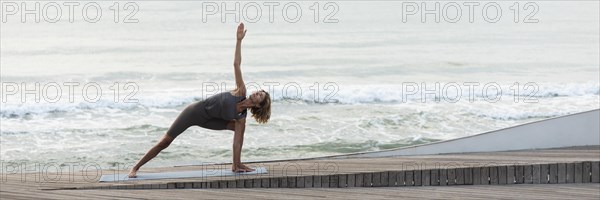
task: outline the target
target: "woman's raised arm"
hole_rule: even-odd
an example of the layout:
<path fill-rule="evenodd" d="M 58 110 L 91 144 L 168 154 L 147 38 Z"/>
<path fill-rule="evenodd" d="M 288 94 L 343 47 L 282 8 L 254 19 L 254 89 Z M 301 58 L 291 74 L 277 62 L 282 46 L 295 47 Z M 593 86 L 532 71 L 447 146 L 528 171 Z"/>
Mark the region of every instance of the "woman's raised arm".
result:
<path fill-rule="evenodd" d="M 235 52 L 234 65 L 234 72 L 236 83 L 236 88 L 235 90 L 238 96 L 245 96 L 246 94 L 246 90 L 244 81 L 243 81 L 241 69 L 240 67 L 241 63 L 241 43 L 244 37 L 247 30 L 244 29 L 244 24 L 240 23 L 237 29 L 237 39 Z"/>

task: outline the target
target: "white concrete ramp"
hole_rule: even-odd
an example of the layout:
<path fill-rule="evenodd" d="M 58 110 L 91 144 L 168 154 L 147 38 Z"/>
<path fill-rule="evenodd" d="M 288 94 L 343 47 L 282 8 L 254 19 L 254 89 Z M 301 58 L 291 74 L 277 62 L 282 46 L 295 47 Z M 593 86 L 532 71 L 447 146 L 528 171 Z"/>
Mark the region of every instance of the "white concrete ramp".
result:
<path fill-rule="evenodd" d="M 377 157 L 412 155 L 426 155 L 452 153 L 483 152 L 502 151 L 564 147 L 594 145 L 600 145 L 600 110 L 597 109 L 589 111 L 533 122 L 520 125 L 461 138 L 414 146 L 381 151 L 357 153 L 334 156 L 328 156 L 324 158 L 354 158 Z"/>

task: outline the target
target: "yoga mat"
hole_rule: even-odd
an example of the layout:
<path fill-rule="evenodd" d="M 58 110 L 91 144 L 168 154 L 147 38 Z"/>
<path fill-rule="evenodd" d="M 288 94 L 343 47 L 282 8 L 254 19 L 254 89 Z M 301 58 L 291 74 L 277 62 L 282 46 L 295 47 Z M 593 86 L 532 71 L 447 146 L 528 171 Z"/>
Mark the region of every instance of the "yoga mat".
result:
<path fill-rule="evenodd" d="M 256 168 L 252 168 L 256 171 L 248 172 L 241 172 L 235 173 L 228 169 L 201 170 L 195 171 L 185 171 L 169 172 L 147 173 L 138 173 L 136 178 L 129 178 L 127 175 L 129 174 L 114 174 L 102 175 L 99 182 L 106 182 L 129 181 L 141 180 L 164 179 L 191 178 L 213 177 L 216 176 L 227 176 L 246 175 L 267 173 L 267 169 L 264 167 L 260 167 Z"/>

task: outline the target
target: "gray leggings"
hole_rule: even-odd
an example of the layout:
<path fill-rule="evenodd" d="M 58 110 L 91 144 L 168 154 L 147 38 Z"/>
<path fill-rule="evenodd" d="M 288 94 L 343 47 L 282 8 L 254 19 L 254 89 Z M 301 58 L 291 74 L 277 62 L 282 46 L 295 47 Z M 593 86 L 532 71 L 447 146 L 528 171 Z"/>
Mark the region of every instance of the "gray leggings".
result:
<path fill-rule="evenodd" d="M 194 125 L 213 130 L 226 130 L 228 125 L 229 121 L 222 119 L 216 118 L 212 118 L 208 116 L 204 108 L 204 101 L 198 101 L 187 106 L 179 115 L 168 130 L 167 134 L 172 137 L 175 138 L 182 133 L 188 128 Z"/>

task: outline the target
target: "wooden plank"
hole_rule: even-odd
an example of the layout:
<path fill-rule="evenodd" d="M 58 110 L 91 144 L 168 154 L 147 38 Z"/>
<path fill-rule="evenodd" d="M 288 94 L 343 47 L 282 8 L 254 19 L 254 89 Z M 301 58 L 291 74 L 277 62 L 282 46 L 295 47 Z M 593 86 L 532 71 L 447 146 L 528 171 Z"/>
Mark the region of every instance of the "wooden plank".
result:
<path fill-rule="evenodd" d="M 201 182 L 194 182 L 192 188 L 197 189 L 203 188 L 202 187 Z M 154 189 L 161 189 L 161 185 L 160 187 L 161 184 L 152 184 L 156 186 L 152 188 Z M 235 180 L 231 180 L 234 182 L 235 182 Z M 229 186 L 229 183 L 228 184 Z"/>
<path fill-rule="evenodd" d="M 594 183 L 600 183 L 600 161 L 594 161 L 596 162 L 592 162 L 592 177 L 591 181 Z"/>
<path fill-rule="evenodd" d="M 481 167 L 480 170 L 480 183 L 484 185 L 488 185 L 490 184 L 489 179 L 489 168 L 487 167 Z"/>
<path fill-rule="evenodd" d="M 313 187 L 316 188 L 321 188 L 322 186 L 321 187 L 322 183 L 321 176 L 317 175 L 313 176 Z"/>
<path fill-rule="evenodd" d="M 506 185 L 507 184 L 508 174 L 507 169 L 508 171 L 507 166 L 499 166 L 497 167 L 498 171 L 497 173 L 498 175 L 497 179 L 498 179 L 497 183 L 502 185 Z"/>
<path fill-rule="evenodd" d="M 279 177 L 279 188 L 290 188 L 290 179 L 289 181 L 290 177 L 290 176 L 285 175 L 281 177 Z"/>
<path fill-rule="evenodd" d="M 440 169 L 439 170 L 440 174 L 439 179 L 439 185 L 443 186 L 448 185 L 448 172 L 447 168 L 442 168 Z"/>
<path fill-rule="evenodd" d="M 549 164 L 549 183 L 558 183 L 558 164 Z"/>
<path fill-rule="evenodd" d="M 280 178 L 278 177 L 271 177 L 269 182 L 270 182 L 270 187 L 268 188 L 279 188 L 280 184 L 279 181 L 280 183 Z M 239 182 L 238 183 L 239 185 Z"/>
<path fill-rule="evenodd" d="M 465 168 L 463 169 L 464 177 L 464 184 L 467 185 L 473 185 L 473 168 L 471 167 L 467 167 L 469 168 Z"/>
<path fill-rule="evenodd" d="M 237 181 L 235 180 L 230 180 L 225 182 L 227 182 L 227 184 L 226 188 L 235 188 L 237 187 L 237 183 L 236 185 Z"/>
<path fill-rule="evenodd" d="M 592 166 L 591 162 L 587 161 L 585 162 L 583 162 L 582 182 L 585 183 L 590 183 L 591 181 Z"/>
<path fill-rule="evenodd" d="M 574 183 L 575 181 L 575 163 L 567 163 L 567 183 Z"/>
<path fill-rule="evenodd" d="M 536 165 L 532 165 L 532 183 L 534 184 L 538 184 L 542 181 L 540 180 L 541 174 L 541 166 L 538 164 L 534 164 Z"/>
<path fill-rule="evenodd" d="M 389 172 L 387 171 L 383 172 L 381 172 L 381 182 L 380 186 L 386 187 L 388 186 L 389 178 Z"/>
<path fill-rule="evenodd" d="M 210 187 L 211 189 L 215 189 L 219 188 L 219 182 L 217 181 L 214 181 L 210 182 Z"/>
<path fill-rule="evenodd" d="M 447 172 L 447 185 L 455 185 L 456 183 L 456 169 L 454 168 L 450 168 L 446 170 Z"/>
<path fill-rule="evenodd" d="M 430 172 L 430 185 L 434 186 L 438 186 L 440 184 L 439 181 L 439 169 L 431 169 Z"/>
<path fill-rule="evenodd" d="M 490 166 L 489 169 L 490 184 L 495 185 L 499 184 L 498 170 L 498 166 Z"/>
<path fill-rule="evenodd" d="M 339 175 L 335 174 L 333 175 L 329 175 L 327 176 L 329 181 L 328 187 L 333 188 L 335 188 L 339 187 Z"/>
<path fill-rule="evenodd" d="M 524 183 L 524 166 L 522 165 L 519 165 L 515 166 L 515 182 L 516 184 L 520 184 Z"/>
<path fill-rule="evenodd" d="M 338 187 L 348 187 L 347 184 L 347 176 L 348 178 L 347 174 L 338 174 Z"/>
<path fill-rule="evenodd" d="M 348 174 L 347 177 L 347 187 L 356 187 L 356 182 L 355 180 L 356 174 Z"/>
<path fill-rule="evenodd" d="M 395 185 L 401 187 L 406 186 L 405 181 L 406 172 L 404 171 L 398 171 L 397 174 L 397 185 Z"/>
<path fill-rule="evenodd" d="M 413 176 L 413 171 L 408 170 L 410 171 L 405 171 L 405 179 L 404 179 L 406 187 L 407 186 L 412 186 L 414 185 Z"/>
<path fill-rule="evenodd" d="M 583 181 L 583 163 L 579 162 L 577 163 L 575 163 L 575 171 L 574 176 L 575 174 L 574 181 L 576 183 L 582 183 Z"/>
<path fill-rule="evenodd" d="M 371 187 L 373 186 L 372 181 L 372 173 L 364 173 L 363 176 L 363 187 Z"/>
<path fill-rule="evenodd" d="M 565 163 L 558 163 L 557 166 L 557 183 L 566 183 L 567 181 L 567 164 Z"/>
<path fill-rule="evenodd" d="M 360 173 L 359 174 L 355 174 L 355 187 L 363 187 L 364 184 L 363 179 L 364 175 Z"/>
<path fill-rule="evenodd" d="M 422 171 L 420 170 L 413 170 L 413 185 L 416 186 L 422 186 Z"/>
<path fill-rule="evenodd" d="M 254 178 L 253 180 L 252 178 L 252 188 L 261 188 L 261 186 L 262 180 L 258 178 Z"/>
<path fill-rule="evenodd" d="M 514 165 L 509 165 L 511 166 L 507 166 L 507 176 L 506 183 L 509 184 L 514 184 L 515 182 L 515 172 L 516 170 Z"/>
<path fill-rule="evenodd" d="M 314 176 L 306 176 L 304 179 L 305 182 L 304 185 L 305 188 L 313 188 L 314 186 L 313 187 L 313 182 Z"/>
<path fill-rule="evenodd" d="M 245 182 L 244 184 L 245 180 L 243 179 L 237 179 L 236 182 L 236 187 L 239 188 L 244 188 Z"/>
<path fill-rule="evenodd" d="M 134 189 L 151 189 L 151 185 L 147 184 L 135 184 L 134 187 Z M 183 189 L 189 188 L 191 189 L 192 184 L 190 183 L 192 182 L 186 183 L 188 182 L 184 183 L 184 185 Z"/>
<path fill-rule="evenodd" d="M 543 184 L 547 184 L 549 181 L 549 165 L 547 164 L 540 164 L 540 181 L 539 183 Z"/>
<path fill-rule="evenodd" d="M 327 175 L 323 175 L 319 177 L 321 177 L 321 188 L 328 188 L 330 187 L 329 182 L 329 178 L 331 178 Z"/>
<path fill-rule="evenodd" d="M 481 168 L 479 167 L 473 167 L 472 170 L 472 175 L 473 185 L 480 185 L 482 184 L 481 179 Z"/>
<path fill-rule="evenodd" d="M 327 188 L 332 187 L 329 184 L 329 179 L 332 177 L 329 175 L 325 175 L 321 176 L 321 187 L 323 188 Z"/>
<path fill-rule="evenodd" d="M 225 181 L 219 180 L 218 182 L 217 180 L 218 188 L 227 188 L 227 181 Z"/>
<path fill-rule="evenodd" d="M 296 181 L 297 177 L 293 176 L 290 176 L 288 177 L 287 178 L 287 188 L 297 188 L 297 184 L 296 186 L 297 180 Z"/>
<path fill-rule="evenodd" d="M 375 173 L 371 173 L 372 179 L 372 187 L 380 187 L 381 185 L 381 173 L 377 172 L 373 172 Z"/>
<path fill-rule="evenodd" d="M 533 183 L 533 165 L 525 165 L 524 168 L 524 183 L 529 184 Z"/>
<path fill-rule="evenodd" d="M 244 188 L 252 188 L 253 186 L 253 180 L 251 179 L 245 179 L 244 182 Z"/>
<path fill-rule="evenodd" d="M 288 188 L 288 181 L 286 176 L 282 176 L 284 177 L 279 177 L 278 180 L 279 184 L 279 188 Z"/>
<path fill-rule="evenodd" d="M 398 172 L 396 171 L 389 171 L 388 174 L 388 186 L 392 187 L 395 186 L 396 186 L 397 182 L 397 176 Z"/>
<path fill-rule="evenodd" d="M 268 178 L 261 178 L 261 188 L 269 188 L 270 186 L 270 179 Z"/>
<path fill-rule="evenodd" d="M 422 176 L 421 182 L 423 186 L 430 186 L 431 184 L 431 170 L 421 170 L 421 178 Z"/>
<path fill-rule="evenodd" d="M 455 175 L 456 185 L 464 185 L 464 168 L 456 168 L 455 171 Z"/>

